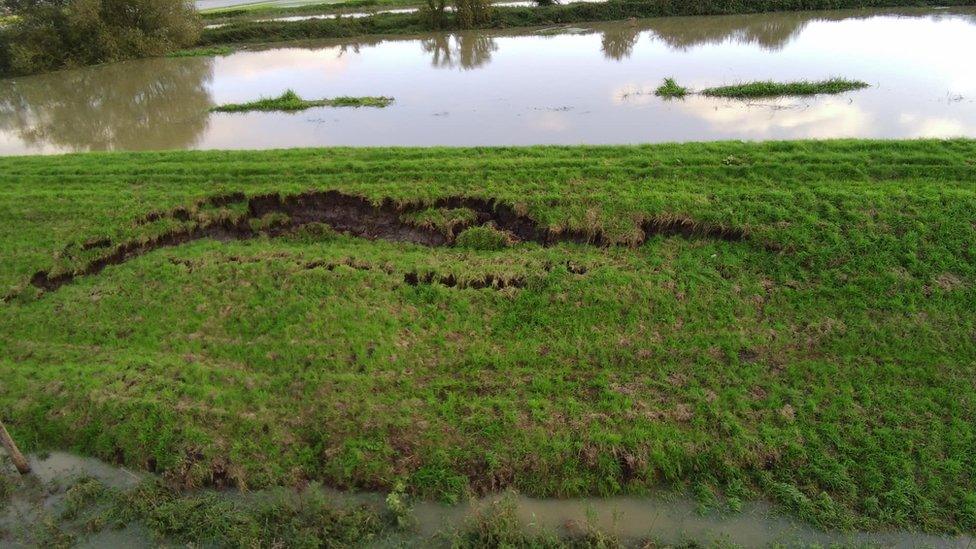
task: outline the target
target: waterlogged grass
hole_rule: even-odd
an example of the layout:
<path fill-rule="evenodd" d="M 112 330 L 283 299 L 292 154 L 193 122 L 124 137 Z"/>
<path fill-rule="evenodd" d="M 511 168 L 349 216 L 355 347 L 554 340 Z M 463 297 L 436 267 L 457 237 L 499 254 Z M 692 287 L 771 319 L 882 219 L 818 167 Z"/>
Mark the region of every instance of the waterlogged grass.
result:
<path fill-rule="evenodd" d="M 56 547 L 71 547 L 98 533 L 138 525 L 146 529 L 154 539 L 168 546 L 172 544 L 214 547 L 338 547 L 365 546 L 379 537 L 394 531 L 396 516 L 386 510 L 359 505 L 338 505 L 314 484 L 299 492 L 279 490 L 251 498 L 212 491 L 180 492 L 157 480 L 148 480 L 132 489 L 113 489 L 92 478 L 82 478 L 66 489 L 60 502 L 32 525 L 0 538 L 5 541 L 17 541 L 29 546 Z M 128 543 L 139 543 L 135 537 Z"/>
<path fill-rule="evenodd" d="M 227 46 L 214 46 L 210 47 L 181 50 L 168 54 L 167 57 L 177 58 L 192 57 L 213 57 L 230 55 L 236 51 L 234 48 Z"/>
<path fill-rule="evenodd" d="M 869 87 L 867 83 L 851 80 L 837 78 L 820 81 L 802 81 L 782 83 L 770 81 L 758 81 L 727 86 L 707 88 L 697 93 L 679 84 L 672 78 L 666 78 L 662 84 L 655 91 L 655 95 L 667 99 L 682 98 L 689 94 L 696 93 L 710 97 L 720 97 L 736 99 L 745 99 L 794 96 L 807 96 L 825 94 L 837 94 Z"/>
<path fill-rule="evenodd" d="M 394 100 L 388 97 L 338 97 L 329 99 L 313 100 L 305 100 L 292 90 L 288 90 L 279 97 L 271 98 L 263 98 L 250 103 L 221 105 L 210 109 L 214 112 L 226 112 L 230 113 L 260 111 L 273 111 L 296 112 L 322 106 L 337 107 L 368 107 L 383 108 L 391 104 Z"/>
<path fill-rule="evenodd" d="M 313 483 L 299 489 L 277 489 L 246 494 L 223 493 L 209 490 L 186 492 L 173 489 L 157 479 L 149 479 L 132 488 L 112 488 L 91 477 L 82 477 L 63 489 L 54 484 L 49 489 L 58 500 L 29 522 L 12 532 L 0 532 L 0 542 L 15 542 L 26 546 L 67 547 L 93 543 L 92 537 L 108 531 L 120 531 L 133 526 L 147 531 L 150 537 L 123 537 L 115 543 L 175 545 L 218 547 L 300 547 L 439 546 L 461 548 L 512 547 L 616 549 L 631 546 L 589 524 L 574 524 L 571 530 L 560 535 L 525 523 L 518 515 L 515 500 L 507 495 L 486 506 L 472 505 L 471 515 L 458 524 L 450 524 L 447 516 L 439 533 L 427 537 L 416 531 L 410 500 L 401 493 L 392 492 L 383 504 L 374 499 L 361 503 L 339 500 Z"/>
<path fill-rule="evenodd" d="M 764 497 L 813 524 L 851 528 L 910 527 L 934 532 L 976 531 L 976 247 L 976 141 L 710 143 L 632 147 L 550 147 L 482 149 L 334 149 L 96 154 L 0 159 L 0 289 L 8 298 L 0 304 L 0 409 L 13 435 L 27 452 L 60 447 L 160 472 L 174 485 L 296 485 L 311 479 L 341 488 L 388 489 L 401 482 L 414 497 L 450 499 L 512 487 L 528 495 L 642 494 L 665 483 L 685 486 L 704 506 L 737 509 L 741 502 Z M 37 271 L 74 272 L 120 245 L 246 213 L 245 201 L 200 202 L 217 194 L 295 193 L 333 189 L 399 205 L 462 196 L 495 199 L 558 233 L 598 236 L 607 246 L 577 243 L 434 247 L 342 235 L 321 226 L 240 241 L 205 239 L 157 250 L 45 293 L 29 283 Z M 667 220 L 744 230 L 745 239 L 652 235 L 640 246 L 642 222 Z M 455 202 L 423 219 L 442 227 L 469 214 Z M 464 285 L 485 278 L 523 281 L 515 286 Z M 270 217 L 258 224 L 272 230 L 286 220 Z"/>
<path fill-rule="evenodd" d="M 655 95 L 668 99 L 679 98 L 685 97 L 689 92 L 688 88 L 678 85 L 674 78 L 666 78 L 662 84 L 655 91 Z"/>
<path fill-rule="evenodd" d="M 807 96 L 825 94 L 837 94 L 869 87 L 867 83 L 860 81 L 837 78 L 819 81 L 801 81 L 784 83 L 769 81 L 759 81 L 726 86 L 707 88 L 701 91 L 703 95 L 711 97 L 721 97 L 737 99 L 745 99 L 792 96 Z"/>

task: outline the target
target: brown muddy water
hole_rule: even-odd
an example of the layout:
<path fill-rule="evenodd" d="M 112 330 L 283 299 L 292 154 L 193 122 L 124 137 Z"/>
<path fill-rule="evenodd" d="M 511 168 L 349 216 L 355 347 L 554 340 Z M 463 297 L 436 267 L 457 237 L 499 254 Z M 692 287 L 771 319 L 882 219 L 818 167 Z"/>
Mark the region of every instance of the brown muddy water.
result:
<path fill-rule="evenodd" d="M 671 492 L 654 497 L 583 498 L 563 500 L 530 498 L 512 494 L 502 494 L 455 505 L 421 502 L 412 504 L 408 529 L 378 541 L 375 546 L 420 547 L 449 546 L 452 535 L 471 523 L 474 517 L 503 500 L 514 509 L 525 528 L 531 532 L 564 535 L 587 528 L 596 528 L 630 544 L 651 540 L 661 544 L 697 543 L 753 547 L 827 546 L 969 548 L 974 540 L 969 536 L 943 537 L 899 531 L 875 533 L 849 533 L 821 531 L 777 514 L 770 505 L 763 503 L 747 504 L 740 513 L 699 513 L 694 502 L 683 496 Z M 25 547 L 31 544 L 30 529 L 48 517 L 57 516 L 64 504 L 64 492 L 77 478 L 92 477 L 113 488 L 126 490 L 136 486 L 147 475 L 61 452 L 54 452 L 42 458 L 31 456 L 34 474 L 21 481 L 10 503 L 0 510 L 0 547 Z M 78 541 L 80 547 L 134 547 L 167 545 L 166 540 L 156 540 L 144 525 L 136 523 L 119 530 L 107 529 L 92 535 L 79 534 Z M 318 488 L 338 506 L 364 504 L 381 509 L 385 498 L 382 494 L 341 492 Z M 293 492 L 278 489 L 246 493 L 222 492 L 222 496 L 243 501 L 274 497 L 302 497 Z M 0 467 L 0 473 L 13 477 L 12 467 Z"/>
<path fill-rule="evenodd" d="M 677 17 L 560 28 L 478 32 L 293 45 L 210 58 L 150 59 L 0 82 L 0 155 L 102 150 L 286 148 L 304 146 L 606 144 L 737 139 L 976 137 L 976 76 L 970 55 L 976 48 L 976 8 L 813 12 L 711 17 Z M 833 96 L 746 101 L 691 96 L 683 100 L 663 100 L 652 93 L 666 76 L 694 89 L 757 79 L 822 79 L 836 76 L 865 80 L 871 88 Z M 386 109 L 319 108 L 297 113 L 209 113 L 210 106 L 278 95 L 290 87 L 306 98 L 390 95 L 397 101 Z"/>

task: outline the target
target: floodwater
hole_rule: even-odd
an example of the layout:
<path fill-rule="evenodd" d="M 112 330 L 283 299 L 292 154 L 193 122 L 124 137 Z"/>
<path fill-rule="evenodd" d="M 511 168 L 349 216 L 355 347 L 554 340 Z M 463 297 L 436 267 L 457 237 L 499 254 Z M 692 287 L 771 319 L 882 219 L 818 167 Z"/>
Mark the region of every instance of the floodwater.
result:
<path fill-rule="evenodd" d="M 694 502 L 680 495 L 669 493 L 654 497 L 585 498 L 560 500 L 530 498 L 513 494 L 502 494 L 455 505 L 421 502 L 414 503 L 410 512 L 410 528 L 378 542 L 377 546 L 404 547 L 450 546 L 451 535 L 471 524 L 475 517 L 484 515 L 500 505 L 512 510 L 526 529 L 532 532 L 561 535 L 584 532 L 590 527 L 612 535 L 629 545 L 640 546 L 641 540 L 652 540 L 661 544 L 696 542 L 703 545 L 714 543 L 744 547 L 845 546 L 898 548 L 969 548 L 974 540 L 969 536 L 944 537 L 900 531 L 874 533 L 821 531 L 777 514 L 767 503 L 746 504 L 741 512 L 728 514 L 713 512 L 699 513 Z M 31 457 L 34 475 L 20 480 L 10 505 L 0 512 L 0 545 L 7 547 L 29 546 L 30 527 L 63 511 L 65 490 L 78 478 L 93 477 L 109 486 L 123 490 L 134 488 L 145 476 L 92 459 L 56 451 L 42 459 Z M 106 529 L 94 535 L 78 532 L 80 547 L 119 548 L 165 544 L 166 540 L 154 540 L 145 525 L 134 523 L 120 530 Z M 381 509 L 384 501 L 383 494 L 343 492 L 313 486 L 338 506 L 365 505 Z M 243 503 L 264 498 L 301 498 L 296 492 L 282 489 L 247 493 L 221 492 L 222 496 L 238 500 Z M 0 466 L 0 474 L 13 475 L 12 470 Z M 11 534 L 4 539 L 5 528 Z"/>
<path fill-rule="evenodd" d="M 976 50 L 976 8 L 953 8 L 782 13 L 715 17 L 676 17 L 567 27 L 436 34 L 412 38 L 374 38 L 295 45 L 237 53 L 219 58 L 150 59 L 0 82 L 0 155 L 100 150 L 285 148 L 298 146 L 606 144 L 737 139 L 976 137 L 976 77 L 970 53 Z M 691 96 L 669 102 L 652 93 L 666 76 L 694 89 L 756 79 L 822 79 L 836 76 L 864 80 L 871 88 L 834 96 L 746 101 Z M 397 102 L 385 109 L 318 108 L 298 113 L 209 113 L 211 106 L 278 95 L 290 87 L 306 98 L 391 95 Z"/>
<path fill-rule="evenodd" d="M 266 18 L 258 18 L 254 20 L 260 22 L 276 21 L 285 22 L 311 20 L 344 18 L 362 18 L 382 14 L 391 14 L 414 13 L 420 9 L 407 7 L 409 8 L 395 8 L 379 9 L 370 11 L 304 15 L 290 16 L 282 16 Z M 491 2 L 494 7 L 532 7 L 538 5 L 533 0 L 504 1 L 506 0 Z M 603 3 L 607 0 L 562 0 L 560 4 L 587 3 Z M 207 25 L 207 28 L 217 28 L 228 25 L 225 23 Z M 446 6 L 444 11 L 454 12 L 454 6 Z"/>

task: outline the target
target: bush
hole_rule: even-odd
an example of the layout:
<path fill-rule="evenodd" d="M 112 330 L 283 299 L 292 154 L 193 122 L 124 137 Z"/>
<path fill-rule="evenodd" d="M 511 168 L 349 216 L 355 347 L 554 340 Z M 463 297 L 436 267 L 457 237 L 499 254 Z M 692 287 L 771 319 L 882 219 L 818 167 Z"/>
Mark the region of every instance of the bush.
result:
<path fill-rule="evenodd" d="M 202 25 L 191 0 L 4 0 L 7 7 L 17 18 L 14 23 L 0 30 L 0 75 L 20 75 L 143 57 L 162 55 L 193 45 L 200 37 Z"/>
<path fill-rule="evenodd" d="M 426 4 L 422 5 L 419 12 L 422 20 L 433 30 L 438 30 L 444 28 L 447 22 L 446 12 L 447 6 L 447 0 L 426 0 Z"/>
<path fill-rule="evenodd" d="M 491 4 L 490 0 L 454 0 L 456 22 L 459 28 L 465 29 L 476 28 L 487 24 L 491 19 Z"/>

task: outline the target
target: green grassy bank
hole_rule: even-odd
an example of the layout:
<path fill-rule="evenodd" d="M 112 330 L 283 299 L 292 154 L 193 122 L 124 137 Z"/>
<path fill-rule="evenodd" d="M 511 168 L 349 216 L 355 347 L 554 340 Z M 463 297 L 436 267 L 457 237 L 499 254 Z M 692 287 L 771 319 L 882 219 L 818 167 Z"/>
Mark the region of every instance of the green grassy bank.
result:
<path fill-rule="evenodd" d="M 976 140 L 891 142 L 853 141 L 472 149 L 314 149 L 253 152 L 181 152 L 0 158 L 0 413 L 24 450 L 67 449 L 161 473 L 174 484 L 263 486 L 319 480 L 336 487 L 385 490 L 402 480 L 414 496 L 449 499 L 513 487 L 529 495 L 641 494 L 665 483 L 685 484 L 703 504 L 736 509 L 742 500 L 765 497 L 814 524 L 848 527 L 906 526 L 933 531 L 976 531 Z M 341 203 L 363 215 L 336 214 L 336 223 L 365 224 L 359 236 L 338 234 L 314 219 L 318 208 Z M 341 190 L 327 202 L 309 191 Z M 377 214 L 352 195 L 379 205 Z"/>
<path fill-rule="evenodd" d="M 947 2 L 935 0 L 801 0 L 784 2 L 777 0 L 710 0 L 699 2 L 688 2 L 673 0 L 610 0 L 604 3 L 579 3 L 534 7 L 494 7 L 486 23 L 477 26 L 481 28 L 526 27 L 559 24 L 606 21 L 665 16 L 720 15 L 782 11 L 902 7 L 945 6 L 976 6 L 976 0 L 951 0 Z M 380 14 L 366 18 L 324 19 L 289 21 L 260 21 L 244 20 L 205 30 L 200 45 L 349 37 L 374 34 L 404 34 L 434 31 L 426 15 L 419 13 L 405 14 Z M 445 13 L 445 29 L 452 29 L 457 26 L 451 13 Z"/>

